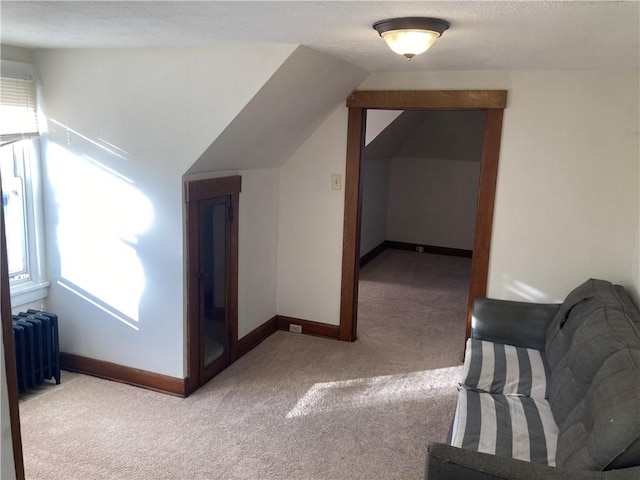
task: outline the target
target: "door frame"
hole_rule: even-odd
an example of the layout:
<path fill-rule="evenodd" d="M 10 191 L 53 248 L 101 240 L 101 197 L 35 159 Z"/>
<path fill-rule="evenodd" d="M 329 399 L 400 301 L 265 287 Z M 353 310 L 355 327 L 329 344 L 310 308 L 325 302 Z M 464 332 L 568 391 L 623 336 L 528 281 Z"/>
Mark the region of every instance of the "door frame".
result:
<path fill-rule="evenodd" d="M 200 361 L 202 355 L 200 345 L 200 292 L 198 276 L 199 269 L 200 239 L 199 201 L 230 196 L 231 214 L 229 226 L 230 239 L 228 243 L 226 288 L 229 343 L 229 365 L 237 359 L 238 329 L 238 207 L 241 188 L 241 175 L 225 177 L 190 181 L 185 181 L 186 223 L 186 246 L 187 276 L 186 280 L 187 296 L 187 318 L 186 322 L 187 338 L 187 366 L 188 378 L 186 382 L 186 391 L 191 394 L 209 380 L 201 378 Z"/>
<path fill-rule="evenodd" d="M 470 337 L 473 299 L 486 295 L 494 207 L 504 108 L 506 108 L 507 90 L 440 90 L 408 91 L 355 91 L 347 99 L 348 113 L 343 244 L 339 340 L 355 341 L 357 337 L 357 314 L 360 244 L 360 225 L 362 205 L 361 169 L 366 123 L 366 113 L 367 109 L 440 111 L 453 110 L 481 110 L 486 111 L 481 162 L 470 281 L 465 339 Z"/>
<path fill-rule="evenodd" d="M 25 476 L 19 408 L 19 396 L 17 378 L 17 368 L 12 320 L 12 313 L 6 243 L 6 235 L 4 217 L 4 210 L 0 205 L 0 317 L 2 325 L 2 337 L 4 353 L 4 363 L 9 409 L 9 415 L 14 466 L 15 473 L 17 480 L 24 480 Z"/>

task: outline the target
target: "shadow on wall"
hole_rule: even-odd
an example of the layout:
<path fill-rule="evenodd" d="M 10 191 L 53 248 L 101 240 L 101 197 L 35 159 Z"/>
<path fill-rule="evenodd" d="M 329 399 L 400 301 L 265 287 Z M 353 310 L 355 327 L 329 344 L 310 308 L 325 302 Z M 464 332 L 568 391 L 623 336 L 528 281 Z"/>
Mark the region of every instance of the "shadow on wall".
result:
<path fill-rule="evenodd" d="M 127 152 L 104 140 L 94 141 L 54 119 L 49 119 L 49 133 L 46 141 L 45 154 L 49 193 L 47 197 L 50 203 L 47 210 L 48 237 L 55 239 L 49 252 L 50 275 L 55 283 L 84 302 L 101 310 L 128 327 L 139 331 L 139 307 L 145 288 L 145 273 L 138 251 L 141 238 L 150 228 L 154 220 L 152 202 L 135 186 L 135 181 L 110 168 L 96 158 L 114 159 L 114 163 L 128 161 Z"/>

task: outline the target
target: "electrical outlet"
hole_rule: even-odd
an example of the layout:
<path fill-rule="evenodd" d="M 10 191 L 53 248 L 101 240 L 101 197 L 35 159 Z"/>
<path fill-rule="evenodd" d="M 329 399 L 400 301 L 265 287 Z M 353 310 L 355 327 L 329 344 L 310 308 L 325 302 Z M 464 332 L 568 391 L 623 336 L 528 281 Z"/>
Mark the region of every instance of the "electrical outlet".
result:
<path fill-rule="evenodd" d="M 332 174 L 331 177 L 332 189 L 335 190 L 341 190 L 341 175 L 337 174 Z"/>
<path fill-rule="evenodd" d="M 301 325 L 291 324 L 289 326 L 289 331 L 295 333 L 302 333 L 302 327 Z"/>

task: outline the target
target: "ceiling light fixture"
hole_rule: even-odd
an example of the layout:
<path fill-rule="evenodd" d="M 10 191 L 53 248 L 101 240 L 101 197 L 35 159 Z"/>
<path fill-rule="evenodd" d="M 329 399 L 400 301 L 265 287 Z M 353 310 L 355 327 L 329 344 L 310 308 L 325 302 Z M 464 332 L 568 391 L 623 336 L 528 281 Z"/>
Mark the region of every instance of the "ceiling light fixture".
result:
<path fill-rule="evenodd" d="M 394 52 L 404 56 L 409 60 L 415 56 L 424 52 L 428 49 L 443 32 L 449 28 L 450 24 L 446 21 L 434 18 L 420 17 L 405 17 L 403 18 L 388 19 L 376 22 L 373 27 L 380 35 Z"/>

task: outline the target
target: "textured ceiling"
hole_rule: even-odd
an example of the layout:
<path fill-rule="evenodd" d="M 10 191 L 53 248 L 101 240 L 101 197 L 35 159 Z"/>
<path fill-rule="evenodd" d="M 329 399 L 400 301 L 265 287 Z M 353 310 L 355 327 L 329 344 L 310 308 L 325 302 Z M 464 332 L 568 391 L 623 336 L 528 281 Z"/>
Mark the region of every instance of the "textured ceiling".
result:
<path fill-rule="evenodd" d="M 368 71 L 433 70 L 638 68 L 640 56 L 640 3 L 636 1 L 595 1 L 585 2 L 509 1 L 425 1 L 411 2 L 377 1 L 218 2 L 146 2 L 134 1 L 72 2 L 2 1 L 0 5 L 1 27 L 0 39 L 3 44 L 34 48 L 143 47 L 273 44 L 301 44 L 336 57 Z M 451 27 L 428 53 L 408 62 L 389 50 L 371 26 L 377 20 L 401 16 L 435 16 L 451 22 Z"/>

